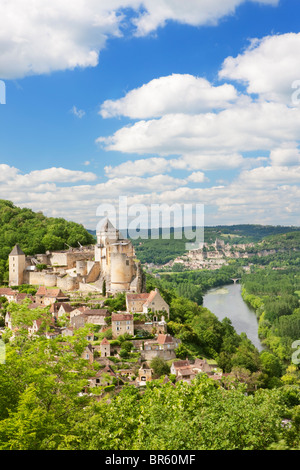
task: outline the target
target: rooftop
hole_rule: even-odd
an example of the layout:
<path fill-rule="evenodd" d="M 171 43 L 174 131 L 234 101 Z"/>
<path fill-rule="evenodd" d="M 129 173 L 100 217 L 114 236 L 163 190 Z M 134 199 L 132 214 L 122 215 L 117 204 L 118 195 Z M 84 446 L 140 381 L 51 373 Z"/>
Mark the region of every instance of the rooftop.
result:
<path fill-rule="evenodd" d="M 16 244 L 9 255 L 10 256 L 25 255 L 25 254 L 22 250 L 18 244 Z"/>

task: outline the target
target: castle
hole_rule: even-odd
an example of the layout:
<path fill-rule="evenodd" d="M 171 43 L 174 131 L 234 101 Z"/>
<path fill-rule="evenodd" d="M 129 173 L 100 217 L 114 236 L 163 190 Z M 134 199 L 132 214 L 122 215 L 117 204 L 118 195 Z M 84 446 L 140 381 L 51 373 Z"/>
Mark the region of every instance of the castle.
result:
<path fill-rule="evenodd" d="M 23 284 L 38 285 L 48 287 L 56 287 L 68 291 L 78 290 L 85 291 L 101 291 L 105 288 L 106 293 L 131 292 L 141 293 L 145 290 L 143 273 L 140 262 L 136 259 L 134 248 L 130 240 L 124 239 L 120 231 L 115 228 L 107 218 L 96 235 L 97 239 L 95 246 L 72 248 L 66 251 L 47 252 L 33 256 L 26 256 L 19 246 L 15 246 L 9 255 L 9 286 L 17 286 Z"/>

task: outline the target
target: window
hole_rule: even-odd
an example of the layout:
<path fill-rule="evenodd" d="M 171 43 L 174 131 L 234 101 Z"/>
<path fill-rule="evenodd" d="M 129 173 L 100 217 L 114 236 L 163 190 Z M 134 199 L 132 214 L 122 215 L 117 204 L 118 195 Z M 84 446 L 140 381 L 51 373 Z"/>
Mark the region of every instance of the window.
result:
<path fill-rule="evenodd" d="M 126 260 L 126 266 L 129 266 L 129 260 Z"/>

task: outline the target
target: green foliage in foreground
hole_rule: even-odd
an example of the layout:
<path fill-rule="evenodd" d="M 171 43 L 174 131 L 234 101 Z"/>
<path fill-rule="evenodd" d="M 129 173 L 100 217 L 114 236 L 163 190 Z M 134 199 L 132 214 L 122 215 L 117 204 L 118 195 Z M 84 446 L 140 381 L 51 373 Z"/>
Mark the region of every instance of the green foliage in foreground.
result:
<path fill-rule="evenodd" d="M 228 319 L 219 322 L 211 312 L 186 299 L 171 296 L 171 314 L 170 329 L 182 338 L 184 346 L 198 353 L 201 349 L 216 355 L 225 368 L 232 368 L 233 374 L 220 384 L 205 375 L 198 375 L 191 385 L 181 382 L 164 384 L 162 380 L 169 371 L 165 364 L 158 360 L 153 363 L 157 376 L 163 376 L 140 390 L 127 384 L 117 395 L 114 386 L 88 389 L 89 380 L 101 367 L 96 361 L 92 365 L 81 356 L 88 343 L 86 339 L 90 326 L 80 329 L 71 337 L 59 337 L 48 340 L 44 336 L 28 337 L 27 326 L 43 315 L 45 319 L 43 331 L 48 329 L 51 316 L 46 309 L 27 310 L 26 305 L 9 304 L 14 327 L 18 327 L 13 338 L 7 332 L 4 336 L 6 351 L 5 363 L 0 364 L 0 450 L 214 450 L 254 450 L 278 448 L 299 449 L 300 409 L 299 371 L 294 367 L 289 369 L 282 379 L 280 363 L 272 354 L 263 352 L 260 356 L 248 339 L 237 335 Z M 122 337 L 122 347 L 131 346 L 126 339 Z M 101 394 L 100 402 L 92 393 Z M 246 383 L 242 386 L 238 381 L 241 377 Z M 288 420 L 288 425 L 283 424 L 283 419 Z"/>
<path fill-rule="evenodd" d="M 260 390 L 248 396 L 243 386 L 232 384 L 228 390 L 221 387 L 205 375 L 199 375 L 191 385 L 182 382 L 174 384 L 156 381 L 148 385 L 142 392 L 132 386 L 125 386 L 119 394 L 111 397 L 108 402 L 105 397 L 98 402 L 92 396 L 79 394 L 87 382 L 87 377 L 91 374 L 86 363 L 74 351 L 66 350 L 64 355 L 55 356 L 63 346 L 53 339 L 46 344 L 42 338 L 23 345 L 23 352 L 20 356 L 20 349 L 9 346 L 6 364 L 0 365 L 0 450 L 229 450 L 233 449 L 254 450 L 277 448 L 300 449 L 299 435 L 300 393 L 292 385 L 274 390 Z M 288 426 L 282 426 L 282 419 L 291 419 Z"/>

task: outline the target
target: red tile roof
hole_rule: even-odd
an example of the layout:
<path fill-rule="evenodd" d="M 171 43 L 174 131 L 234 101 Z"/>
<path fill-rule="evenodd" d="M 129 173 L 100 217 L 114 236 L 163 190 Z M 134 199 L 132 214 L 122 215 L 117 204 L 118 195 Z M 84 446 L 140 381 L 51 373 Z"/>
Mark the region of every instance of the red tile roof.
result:
<path fill-rule="evenodd" d="M 190 364 L 188 360 L 181 360 L 173 362 L 173 366 L 176 368 L 185 368 L 190 365 Z"/>
<path fill-rule="evenodd" d="M 154 299 L 158 292 L 154 290 L 153 292 L 152 290 L 148 296 L 147 301 L 146 300 L 145 305 L 149 305 Z"/>
<path fill-rule="evenodd" d="M 65 299 L 66 295 L 60 290 L 62 289 L 47 289 L 46 287 L 42 286 L 41 285 L 36 293 L 37 296 L 44 296 L 57 298 L 60 297 L 64 297 Z"/>
<path fill-rule="evenodd" d="M 173 343 L 173 337 L 169 335 L 159 334 L 157 338 L 157 342 L 160 344 Z"/>
<path fill-rule="evenodd" d="M 134 293 L 130 294 L 126 294 L 127 300 L 131 301 L 138 300 L 147 300 L 150 294 L 148 293 L 141 293 L 137 294 Z"/>
<path fill-rule="evenodd" d="M 133 320 L 133 315 L 131 314 L 112 314 L 112 318 L 111 316 L 112 321 L 126 321 Z"/>
<path fill-rule="evenodd" d="M 16 293 L 16 291 L 10 288 L 3 287 L 5 288 L 0 288 L 0 296 L 5 295 L 15 295 Z"/>
<path fill-rule="evenodd" d="M 104 344 L 110 344 L 108 340 L 105 338 L 104 338 L 100 344 L 106 345 Z"/>

